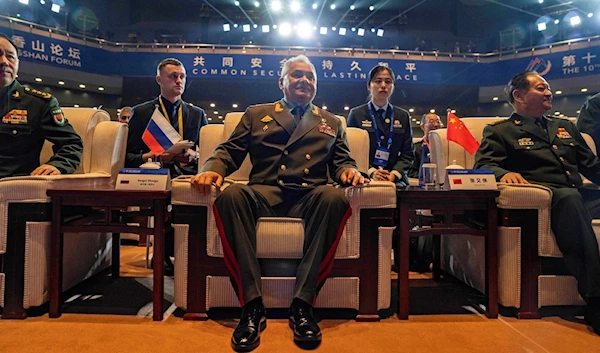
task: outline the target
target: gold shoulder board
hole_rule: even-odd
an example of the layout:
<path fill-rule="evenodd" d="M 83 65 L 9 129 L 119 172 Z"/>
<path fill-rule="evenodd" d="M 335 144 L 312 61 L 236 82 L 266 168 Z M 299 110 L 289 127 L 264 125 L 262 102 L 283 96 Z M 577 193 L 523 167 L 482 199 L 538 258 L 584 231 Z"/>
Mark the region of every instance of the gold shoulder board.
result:
<path fill-rule="evenodd" d="M 29 94 L 43 99 L 48 100 L 52 98 L 52 96 L 50 93 L 33 89 L 32 89 L 29 87 L 24 87 L 24 91 Z"/>

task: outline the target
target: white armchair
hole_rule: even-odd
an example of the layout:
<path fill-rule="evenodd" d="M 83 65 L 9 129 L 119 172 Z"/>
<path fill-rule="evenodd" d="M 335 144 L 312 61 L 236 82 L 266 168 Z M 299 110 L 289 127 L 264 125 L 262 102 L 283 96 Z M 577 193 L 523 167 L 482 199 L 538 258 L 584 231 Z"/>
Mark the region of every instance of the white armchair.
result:
<path fill-rule="evenodd" d="M 502 306 L 518 308 L 518 318 L 539 318 L 539 308 L 546 306 L 569 305 L 583 305 L 584 301 L 578 293 L 575 277 L 564 274 L 567 269 L 555 272 L 557 261 L 553 259 L 562 257 L 550 227 L 550 209 L 552 193 L 549 188 L 539 185 L 511 185 L 499 183 L 500 195 L 497 200 L 499 209 L 498 238 L 499 263 L 498 276 L 499 302 Z M 484 292 L 484 244 L 480 238 L 470 236 L 442 239 L 442 268 L 464 282 Z M 446 128 L 430 132 L 430 140 L 432 160 L 438 167 L 439 182 L 443 182 L 445 176 L 443 172 L 444 168 L 455 160 L 460 165 L 470 168 L 474 165 L 474 157 L 457 144 L 446 139 Z M 504 118 L 462 118 L 463 122 L 476 139 L 481 140 L 484 126 Z M 592 140 L 588 135 L 584 137 L 594 152 L 596 149 Z M 593 223 L 597 236 L 600 223 L 599 219 Z M 551 263 L 553 269 L 547 269 Z M 557 262 L 561 267 L 563 262 Z"/>
<path fill-rule="evenodd" d="M 373 182 L 365 187 L 349 187 L 344 189 L 353 210 L 352 217 L 348 220 L 338 247 L 333 270 L 317 298 L 316 307 L 349 308 L 359 311 L 357 320 L 379 320 L 378 310 L 390 307 L 390 261 L 393 214 L 396 207 L 395 185 L 390 182 Z M 173 221 L 175 232 L 175 304 L 188 310 L 184 318 L 206 320 L 208 309 L 215 307 L 239 307 L 239 302 L 231 285 L 223 259 L 221 243 L 216 226 L 212 206 L 218 192 L 214 187 L 211 195 L 203 196 L 190 187 L 189 178 L 181 177 L 174 180 L 172 189 Z M 296 268 L 302 255 L 303 225 L 300 219 L 282 217 L 278 218 L 260 218 L 257 225 L 257 250 L 262 270 L 263 299 L 267 307 L 283 308 L 288 307 L 292 299 Z M 201 129 L 201 148 L 200 165 L 208 158 L 219 144 L 227 139 L 241 118 L 242 113 L 230 113 L 226 117 L 223 125 L 208 125 Z M 360 171 L 368 170 L 368 135 L 363 129 L 348 128 L 348 139 L 352 155 L 357 161 Z M 248 157 L 239 169 L 226 179 L 226 183 L 247 182 L 251 167 Z"/>
<path fill-rule="evenodd" d="M 49 245 L 51 212 L 50 201 L 46 193 L 47 188 L 66 186 L 81 186 L 114 183 L 119 168 L 123 167 L 127 134 L 127 126 L 121 123 L 110 121 L 109 115 L 105 111 L 88 108 L 63 108 L 64 115 L 82 138 L 84 147 L 81 164 L 74 174 L 53 176 L 34 176 L 12 177 L 0 179 L 0 255 L 2 267 L 0 273 L 0 304 L 3 308 L 2 319 L 26 317 L 26 309 L 40 305 L 48 300 Z M 107 267 L 110 262 L 111 234 L 96 234 L 96 236 L 74 236 L 65 237 L 64 279 L 63 291 L 71 287 Z M 50 143 L 46 141 L 40 157 L 41 164 L 49 159 L 53 152 Z"/>

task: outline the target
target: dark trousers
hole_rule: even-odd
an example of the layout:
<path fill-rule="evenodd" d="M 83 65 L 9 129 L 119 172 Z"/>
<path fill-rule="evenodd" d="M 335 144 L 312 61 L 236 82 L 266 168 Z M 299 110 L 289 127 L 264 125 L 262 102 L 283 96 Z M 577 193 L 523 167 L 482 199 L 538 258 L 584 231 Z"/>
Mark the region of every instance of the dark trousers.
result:
<path fill-rule="evenodd" d="M 600 190 L 568 188 L 558 188 L 553 190 L 551 213 L 551 226 L 556 238 L 557 244 L 564 256 L 565 263 L 571 274 L 575 276 L 578 282 L 578 290 L 583 299 L 594 298 L 600 298 L 600 256 L 597 240 L 591 225 L 592 218 L 600 218 Z"/>
<path fill-rule="evenodd" d="M 271 207 L 263 196 L 254 190 L 251 185 L 233 184 L 222 191 L 215 201 L 215 215 L 222 243 L 226 265 L 230 272 L 233 285 L 242 306 L 254 299 L 262 296 L 261 287 L 261 271 L 256 252 L 256 224 L 259 217 L 286 217 L 303 218 L 305 234 L 304 234 L 303 257 L 297 270 L 294 297 L 313 305 L 318 291 L 323 284 L 331 268 L 339 239 L 346 221 L 351 213 L 348 201 L 340 190 L 331 186 L 320 186 L 306 193 L 286 195 L 284 203 Z"/>

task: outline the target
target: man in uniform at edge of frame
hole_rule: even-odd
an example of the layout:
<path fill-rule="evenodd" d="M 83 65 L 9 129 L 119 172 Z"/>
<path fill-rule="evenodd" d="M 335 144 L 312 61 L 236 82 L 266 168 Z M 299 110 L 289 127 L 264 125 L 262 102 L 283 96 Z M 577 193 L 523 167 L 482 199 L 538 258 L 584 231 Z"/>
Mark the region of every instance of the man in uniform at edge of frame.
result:
<path fill-rule="evenodd" d="M 19 67 L 18 50 L 15 44 L 5 35 L 0 34 L 0 112 L 2 119 L 0 126 L 0 178 L 13 176 L 38 175 L 56 175 L 73 173 L 80 164 L 83 148 L 82 140 L 66 119 L 56 99 L 49 93 L 36 90 L 21 85 L 16 79 Z M 45 140 L 52 141 L 54 154 L 45 164 L 40 165 L 40 153 L 44 144 Z"/>
<path fill-rule="evenodd" d="M 566 119 L 543 116 L 552 106 L 552 94 L 549 84 L 536 71 L 527 71 L 514 76 L 505 89 L 509 103 L 514 107 L 514 113 L 507 119 L 484 127 L 482 143 L 475 156 L 475 168 L 491 169 L 498 181 L 511 184 L 540 184 L 552 188 L 551 217 L 551 226 L 558 246 L 563 254 L 565 264 L 568 270 L 577 280 L 579 293 L 586 302 L 585 320 L 592 328 L 596 334 L 600 335 L 600 257 L 597 240 L 591 224 L 593 218 L 600 218 L 600 190 L 584 188 L 580 173 L 600 186 L 600 160 L 595 156 L 574 124 Z"/>

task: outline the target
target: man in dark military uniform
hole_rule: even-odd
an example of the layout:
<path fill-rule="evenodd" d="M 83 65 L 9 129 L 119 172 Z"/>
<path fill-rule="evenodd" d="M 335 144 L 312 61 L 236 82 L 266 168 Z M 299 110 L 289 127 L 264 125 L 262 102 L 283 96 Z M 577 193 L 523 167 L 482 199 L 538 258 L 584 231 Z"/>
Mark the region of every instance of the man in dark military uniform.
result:
<path fill-rule="evenodd" d="M 589 134 L 593 139 L 596 145 L 596 146 L 600 146 L 600 93 L 598 93 L 588 98 L 581 108 L 577 120 L 576 125 L 578 129 L 582 132 Z"/>
<path fill-rule="evenodd" d="M 12 176 L 35 175 L 53 175 L 73 173 L 79 165 L 83 149 L 82 140 L 65 118 L 57 100 L 47 93 L 24 87 L 16 80 L 19 64 L 17 47 L 6 37 L 0 34 L 0 114 L 2 118 L 0 125 L 0 178 Z M 55 154 L 46 164 L 40 165 L 39 158 L 45 140 L 52 142 Z"/>
<path fill-rule="evenodd" d="M 260 333 L 266 326 L 266 316 L 261 293 L 261 270 L 256 255 L 256 220 L 264 216 L 283 216 L 303 218 L 305 223 L 304 254 L 297 272 L 294 296 L 290 310 L 289 324 L 293 332 L 295 341 L 319 344 L 322 335 L 312 313 L 312 305 L 331 268 L 338 240 L 345 223 L 351 212 L 348 201 L 340 189 L 327 185 L 328 173 L 337 183 L 357 185 L 367 182 L 356 168 L 356 163 L 350 156 L 344 128 L 340 119 L 312 104 L 316 91 L 316 71 L 309 59 L 302 55 L 289 59 L 283 66 L 279 83 L 285 97 L 276 103 L 253 106 L 247 109 L 228 141 L 222 143 L 202 167 L 199 174 L 192 179 L 192 185 L 205 194 L 210 192 L 212 183 L 221 188 L 224 177 L 234 172 L 242 163 L 248 153 L 253 166 L 248 185 L 234 184 L 226 188 L 217 196 L 215 216 L 225 253 L 225 261 L 231 274 L 233 284 L 243 309 L 240 321 L 233 334 L 231 342 L 234 350 L 250 351 L 260 344 Z"/>
<path fill-rule="evenodd" d="M 544 185 L 552 189 L 551 226 L 568 269 L 578 282 L 578 291 L 587 303 L 585 319 L 595 332 L 600 335 L 600 257 L 597 240 L 591 225 L 592 218 L 600 218 L 600 190 L 582 188 L 580 173 L 600 186 L 600 161 L 589 148 L 575 125 L 568 120 L 564 119 L 545 117 L 544 113 L 552 108 L 552 95 L 548 83 L 535 72 L 524 72 L 514 77 L 506 88 L 508 99 L 515 111 L 509 119 L 485 127 L 481 145 L 475 156 L 475 168 L 492 169 L 499 182 L 522 184 L 534 183 Z"/>

